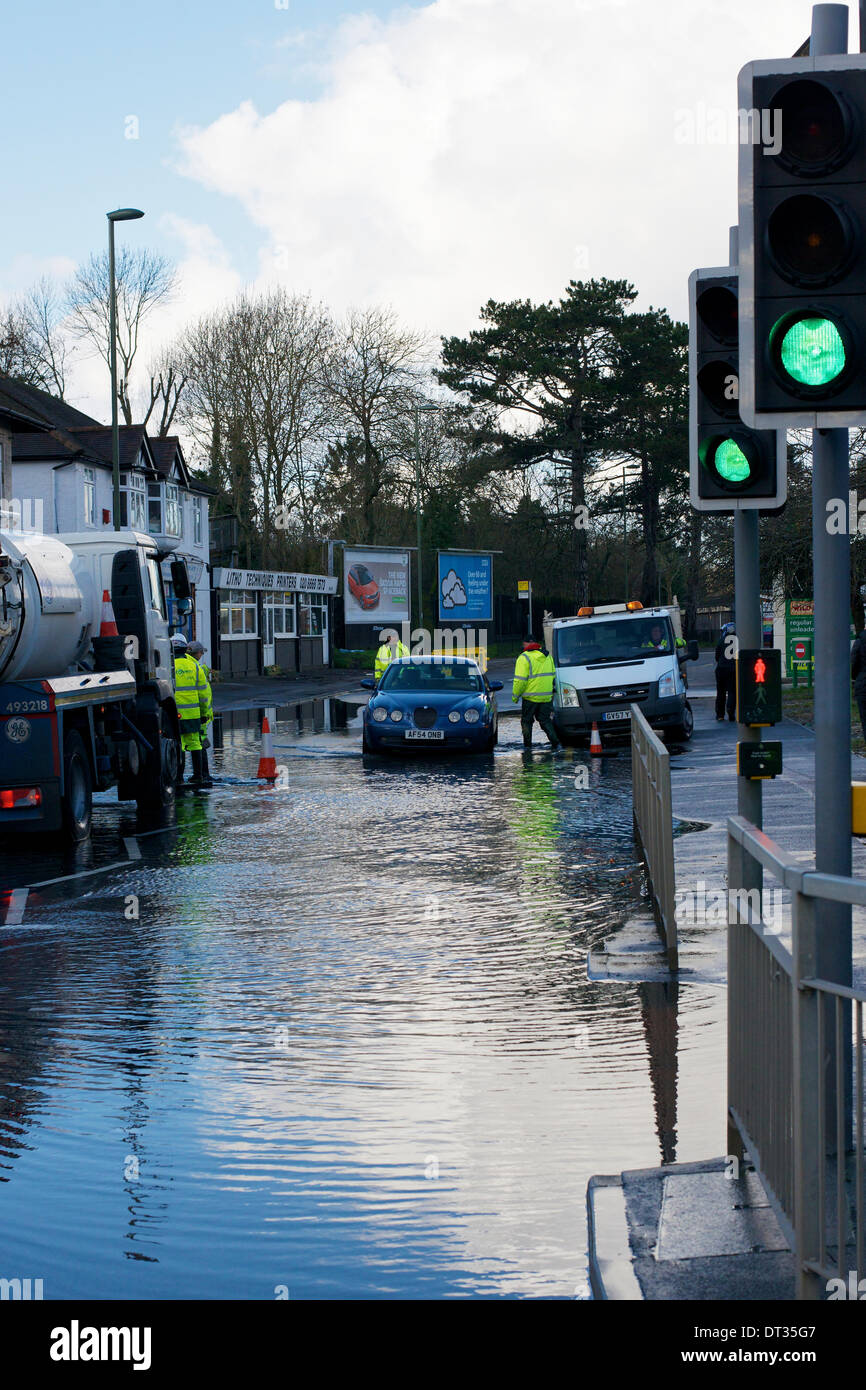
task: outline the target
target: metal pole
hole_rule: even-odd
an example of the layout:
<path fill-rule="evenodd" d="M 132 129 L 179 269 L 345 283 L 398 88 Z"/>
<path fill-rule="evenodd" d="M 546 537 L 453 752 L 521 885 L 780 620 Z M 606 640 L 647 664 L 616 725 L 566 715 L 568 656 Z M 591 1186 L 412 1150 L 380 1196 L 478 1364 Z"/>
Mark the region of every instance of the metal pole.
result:
<path fill-rule="evenodd" d="M 814 580 L 815 871 L 848 877 L 852 873 L 850 679 L 850 538 L 846 529 L 840 534 L 830 534 L 827 527 L 828 501 L 849 498 L 849 440 L 847 428 L 812 431 L 813 572 Z M 850 904 L 822 902 L 817 917 L 816 968 L 820 977 L 849 987 L 852 982 L 852 921 Z M 813 7 L 810 55 L 823 56 L 848 53 L 848 8 L 840 4 L 821 4 Z M 828 1138 L 835 1134 L 835 1039 L 825 1038 Z M 846 1006 L 846 1055 L 843 1075 L 851 1082 L 850 1006 Z M 845 1096 L 846 1130 L 850 1135 L 851 1092 Z"/>
<path fill-rule="evenodd" d="M 115 530 L 120 530 L 120 483 L 117 381 L 116 342 L 116 298 L 115 265 L 114 222 L 109 216 L 109 279 L 110 283 L 109 326 L 109 344 L 111 388 L 113 485 L 113 521 Z"/>
<path fill-rule="evenodd" d="M 420 447 L 420 408 L 414 407 L 414 432 L 416 479 L 416 518 L 417 540 L 417 578 L 418 616 L 419 627 L 423 627 L 423 587 L 422 583 L 421 526 L 421 470 Z"/>
<path fill-rule="evenodd" d="M 626 489 L 626 472 L 625 465 L 623 465 L 623 537 L 625 561 L 625 598 L 627 602 L 629 598 L 629 561 L 627 535 Z"/>
<path fill-rule="evenodd" d="M 739 510 L 734 512 L 735 582 L 735 617 L 738 648 L 753 649 L 762 646 L 762 619 L 760 597 L 759 517 L 758 510 Z M 738 814 L 763 829 L 762 782 L 737 776 Z M 762 868 L 751 856 L 743 853 L 741 861 L 741 882 L 737 886 L 749 890 L 762 888 Z M 762 730 L 739 724 L 738 729 L 739 742 L 760 743 Z M 729 259 L 732 266 L 737 267 L 739 258 L 738 227 L 731 227 L 729 237 Z"/>

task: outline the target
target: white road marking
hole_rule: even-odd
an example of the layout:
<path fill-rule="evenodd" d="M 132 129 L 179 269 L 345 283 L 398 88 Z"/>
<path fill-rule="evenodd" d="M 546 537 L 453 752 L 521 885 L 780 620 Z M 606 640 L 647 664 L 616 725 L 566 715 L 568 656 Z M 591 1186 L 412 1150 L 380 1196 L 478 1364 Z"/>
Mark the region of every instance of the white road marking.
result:
<path fill-rule="evenodd" d="M 5 926 L 22 924 L 29 892 L 29 888 L 20 888 L 12 891 L 5 919 Z"/>
<path fill-rule="evenodd" d="M 137 837 L 133 836 L 124 838 L 124 845 L 130 860 L 141 860 L 141 855 L 140 847 L 137 842 Z"/>

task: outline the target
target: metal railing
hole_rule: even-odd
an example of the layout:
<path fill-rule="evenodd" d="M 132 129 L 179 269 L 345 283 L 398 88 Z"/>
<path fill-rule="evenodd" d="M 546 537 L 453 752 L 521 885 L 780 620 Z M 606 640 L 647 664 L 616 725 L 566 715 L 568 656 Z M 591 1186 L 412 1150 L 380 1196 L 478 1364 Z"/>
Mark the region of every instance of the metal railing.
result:
<path fill-rule="evenodd" d="M 633 809 L 635 829 L 647 867 L 654 915 L 666 949 L 669 969 L 678 970 L 678 949 L 676 916 L 672 810 L 669 753 L 663 742 L 653 731 L 637 705 L 631 704 L 631 734 Z"/>
<path fill-rule="evenodd" d="M 729 909 L 728 1104 L 730 1153 L 748 1150 L 797 1259 L 797 1298 L 820 1299 L 833 1279 L 843 1282 L 839 1297 L 857 1297 L 856 1287 L 866 1274 L 866 1232 L 864 1104 L 864 992 L 815 977 L 815 959 L 821 900 L 866 905 L 866 882 L 806 870 L 745 818 L 728 818 Z M 762 865 L 791 896 L 791 952 L 769 932 L 761 917 L 762 890 L 742 886 L 753 882 Z"/>

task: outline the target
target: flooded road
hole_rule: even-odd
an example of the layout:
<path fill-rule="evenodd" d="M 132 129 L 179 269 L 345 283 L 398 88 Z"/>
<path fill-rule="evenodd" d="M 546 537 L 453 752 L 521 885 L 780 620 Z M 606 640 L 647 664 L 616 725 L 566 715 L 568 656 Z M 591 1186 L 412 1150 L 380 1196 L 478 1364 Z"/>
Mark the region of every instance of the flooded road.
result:
<path fill-rule="evenodd" d="M 212 764 L 215 790 L 180 797 L 173 826 L 141 833 L 132 808 L 99 800 L 92 845 L 75 856 L 18 842 L 0 852 L 0 885 L 11 890 L 79 873 L 16 897 L 21 921 L 0 927 L 0 1276 L 43 1278 L 45 1297 L 198 1298 L 543 1296 L 586 1297 L 585 1189 L 589 1175 L 721 1153 L 725 1141 L 716 1100 L 724 1073 L 724 993 L 709 986 L 613 985 L 587 981 L 586 953 L 634 908 L 642 884 L 632 840 L 629 758 L 593 764 L 588 791 L 574 783 L 584 755 L 555 759 L 541 748 L 524 757 L 517 721 L 503 720 L 495 757 L 362 759 L 355 707 L 320 701 L 271 713 L 280 785 L 257 786 L 258 716 L 254 711 L 225 714 Z"/>

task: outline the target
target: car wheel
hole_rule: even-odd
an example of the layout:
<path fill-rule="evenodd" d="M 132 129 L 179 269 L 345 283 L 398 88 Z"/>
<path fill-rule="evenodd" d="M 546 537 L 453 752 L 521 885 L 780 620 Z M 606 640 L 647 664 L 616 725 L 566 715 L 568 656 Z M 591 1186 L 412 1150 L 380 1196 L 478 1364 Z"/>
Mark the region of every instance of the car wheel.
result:
<path fill-rule="evenodd" d="M 91 770 L 83 740 L 76 731 L 70 730 L 65 734 L 63 755 L 64 777 L 64 792 L 62 802 L 62 810 L 64 833 L 69 840 L 76 842 L 84 841 L 90 835 L 92 816 L 92 783 Z"/>

